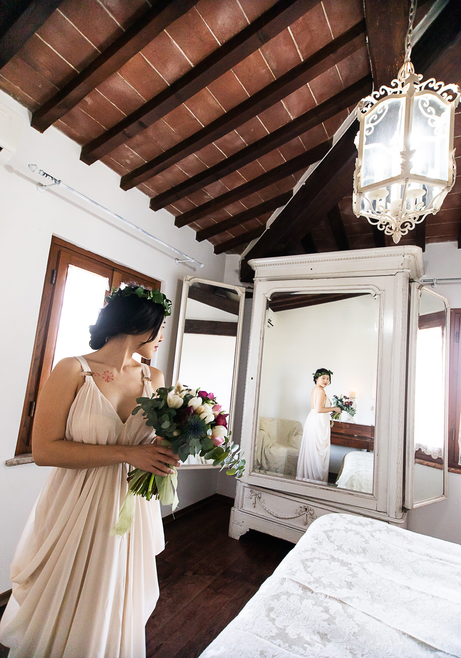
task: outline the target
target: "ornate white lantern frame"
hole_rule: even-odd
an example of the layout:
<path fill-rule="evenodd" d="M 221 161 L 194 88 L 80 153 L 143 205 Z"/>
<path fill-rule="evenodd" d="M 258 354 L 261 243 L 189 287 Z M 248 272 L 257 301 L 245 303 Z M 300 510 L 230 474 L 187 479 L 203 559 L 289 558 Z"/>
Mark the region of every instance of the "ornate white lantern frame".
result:
<path fill-rule="evenodd" d="M 399 72 L 398 77 L 391 82 L 391 87 L 383 86 L 361 101 L 356 109 L 360 127 L 356 140 L 358 154 L 354 176 L 353 209 L 356 216 L 364 216 L 372 225 L 392 236 L 395 243 L 418 223 L 422 222 L 429 213 L 436 214 L 440 209 L 444 199 L 453 186 L 456 178 L 455 153 L 453 143 L 455 110 L 460 98 L 460 90 L 457 85 L 438 82 L 433 78 L 421 82 L 423 75 L 415 74 L 412 62 L 407 59 Z M 395 105 L 393 121 L 400 131 L 400 148 L 394 154 L 392 176 L 383 177 L 376 176 L 372 181 L 362 181 L 365 169 L 369 178 L 371 156 L 366 152 L 367 140 L 381 122 L 386 121 L 390 104 L 397 98 L 403 100 L 399 121 L 395 120 Z M 433 131 L 432 138 L 445 140 L 444 157 L 446 157 L 445 176 L 434 177 L 414 172 L 417 168 L 418 146 L 416 138 L 411 136 L 415 112 L 427 119 L 427 127 Z M 378 144 L 388 156 L 394 145 Z M 396 162 L 396 156 L 400 156 L 400 167 Z M 438 117 L 434 104 L 441 110 Z"/>

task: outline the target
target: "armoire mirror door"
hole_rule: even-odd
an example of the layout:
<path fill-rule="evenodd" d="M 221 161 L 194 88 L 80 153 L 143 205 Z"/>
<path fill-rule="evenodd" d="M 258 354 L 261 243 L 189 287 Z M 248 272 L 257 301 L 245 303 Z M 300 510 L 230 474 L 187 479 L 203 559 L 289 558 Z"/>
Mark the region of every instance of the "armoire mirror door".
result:
<path fill-rule="evenodd" d="M 232 431 L 234 411 L 245 293 L 244 288 L 188 276 L 184 279 L 175 359 L 173 373 L 173 383 L 180 382 L 185 386 L 213 392 L 219 403 L 229 414 L 229 431 Z M 199 457 L 194 458 L 190 457 L 187 463 L 191 465 L 205 465 L 204 460 Z"/>

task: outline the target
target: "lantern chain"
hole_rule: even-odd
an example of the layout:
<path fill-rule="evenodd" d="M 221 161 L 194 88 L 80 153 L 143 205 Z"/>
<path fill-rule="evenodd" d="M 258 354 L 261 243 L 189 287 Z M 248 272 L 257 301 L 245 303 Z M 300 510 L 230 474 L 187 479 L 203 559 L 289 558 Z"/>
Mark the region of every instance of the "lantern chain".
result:
<path fill-rule="evenodd" d="M 405 40 L 405 63 L 410 62 L 411 58 L 412 47 L 412 43 L 413 27 L 416 10 L 416 6 L 417 0 L 410 0 L 410 5 L 408 27 L 407 32 Z"/>

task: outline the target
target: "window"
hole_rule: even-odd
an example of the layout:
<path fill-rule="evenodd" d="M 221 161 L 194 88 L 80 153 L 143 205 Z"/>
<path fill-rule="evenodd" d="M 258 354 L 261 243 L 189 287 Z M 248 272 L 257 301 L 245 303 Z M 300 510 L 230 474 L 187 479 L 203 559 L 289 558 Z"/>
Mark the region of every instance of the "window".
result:
<path fill-rule="evenodd" d="M 450 349 L 449 374 L 449 439 L 448 454 L 449 458 L 448 465 L 450 471 L 461 473 L 461 429 L 460 425 L 461 409 L 461 358 L 460 339 L 461 317 L 461 309 L 452 309 L 451 314 Z"/>
<path fill-rule="evenodd" d="M 151 288 L 160 288 L 160 282 L 144 275 L 77 247 L 57 238 L 53 238 L 51 246 L 43 291 L 36 336 L 17 446 L 16 455 L 31 453 L 31 436 L 36 400 L 56 361 L 66 356 L 88 352 L 89 331 L 87 327 L 95 321 L 99 310 L 103 305 L 106 291 L 132 281 Z"/>

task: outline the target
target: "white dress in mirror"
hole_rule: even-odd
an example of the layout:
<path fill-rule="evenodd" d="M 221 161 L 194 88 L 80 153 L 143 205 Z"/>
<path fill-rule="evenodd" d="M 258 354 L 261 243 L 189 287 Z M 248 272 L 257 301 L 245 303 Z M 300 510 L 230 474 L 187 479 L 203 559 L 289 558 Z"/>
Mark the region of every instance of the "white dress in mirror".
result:
<path fill-rule="evenodd" d="M 330 455 L 330 412 L 335 411 L 340 411 L 337 407 L 333 407 L 325 392 L 325 388 L 330 384 L 330 371 L 322 368 L 316 371 L 313 378 L 316 384 L 311 393 L 311 410 L 306 420 L 298 459 L 296 479 L 301 480 L 328 482 Z"/>

